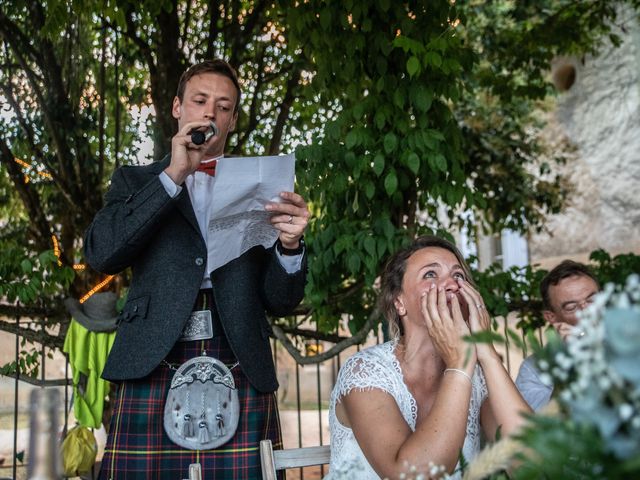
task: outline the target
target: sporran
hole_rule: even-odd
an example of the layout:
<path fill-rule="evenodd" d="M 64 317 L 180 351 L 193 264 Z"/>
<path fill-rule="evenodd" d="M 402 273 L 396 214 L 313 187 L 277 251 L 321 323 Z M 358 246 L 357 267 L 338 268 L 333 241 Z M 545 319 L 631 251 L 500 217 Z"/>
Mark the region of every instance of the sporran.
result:
<path fill-rule="evenodd" d="M 194 450 L 206 450 L 216 448 L 228 442 L 234 436 L 239 420 L 239 400 L 232 373 L 226 365 L 217 359 L 204 355 L 187 361 L 178 368 L 173 377 L 164 407 L 164 429 L 171 441 L 184 448 Z"/>

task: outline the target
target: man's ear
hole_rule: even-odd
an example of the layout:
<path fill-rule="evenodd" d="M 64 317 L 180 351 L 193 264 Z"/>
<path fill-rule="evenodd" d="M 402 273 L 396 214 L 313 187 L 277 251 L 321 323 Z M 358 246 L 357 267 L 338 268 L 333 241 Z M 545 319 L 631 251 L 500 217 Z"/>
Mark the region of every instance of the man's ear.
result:
<path fill-rule="evenodd" d="M 553 326 L 557 329 L 557 325 L 559 324 L 557 317 L 554 312 L 553 312 L 549 310 L 543 310 L 543 316 L 546 322 Z"/>
<path fill-rule="evenodd" d="M 230 121 L 228 132 L 231 132 L 235 130 L 237 120 L 238 116 L 238 111 L 234 112 L 231 122 Z"/>
<path fill-rule="evenodd" d="M 176 119 L 180 119 L 181 113 L 181 104 L 180 100 L 176 95 L 173 100 L 172 109 L 172 116 Z"/>

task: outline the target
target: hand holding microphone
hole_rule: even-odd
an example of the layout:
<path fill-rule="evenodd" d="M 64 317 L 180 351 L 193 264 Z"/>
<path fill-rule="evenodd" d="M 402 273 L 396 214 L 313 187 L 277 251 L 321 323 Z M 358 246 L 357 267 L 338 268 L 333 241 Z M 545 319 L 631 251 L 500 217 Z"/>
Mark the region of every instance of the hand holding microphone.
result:
<path fill-rule="evenodd" d="M 201 145 L 208 141 L 211 137 L 219 134 L 219 129 L 213 121 L 211 121 L 208 129 L 204 131 L 197 129 L 195 129 L 190 132 L 191 138 L 191 142 L 196 145 Z"/>

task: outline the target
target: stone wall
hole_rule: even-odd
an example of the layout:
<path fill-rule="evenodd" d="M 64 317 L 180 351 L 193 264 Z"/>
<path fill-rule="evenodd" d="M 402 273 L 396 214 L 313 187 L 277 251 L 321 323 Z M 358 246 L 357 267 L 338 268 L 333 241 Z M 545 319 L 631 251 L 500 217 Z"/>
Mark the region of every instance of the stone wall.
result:
<path fill-rule="evenodd" d="M 548 137 L 557 140 L 565 136 L 577 149 L 561 169 L 573 189 L 563 212 L 548 218 L 547 232 L 531 235 L 529 243 L 531 263 L 548 264 L 551 259 L 572 257 L 585 261 L 589 252 L 601 247 L 612 253 L 640 252 L 640 29 L 637 23 L 626 22 L 622 45 L 616 48 L 608 44 L 597 57 L 588 56 L 582 59 L 564 58 L 556 60 L 552 74 L 559 91 L 558 104 L 548 127 Z"/>

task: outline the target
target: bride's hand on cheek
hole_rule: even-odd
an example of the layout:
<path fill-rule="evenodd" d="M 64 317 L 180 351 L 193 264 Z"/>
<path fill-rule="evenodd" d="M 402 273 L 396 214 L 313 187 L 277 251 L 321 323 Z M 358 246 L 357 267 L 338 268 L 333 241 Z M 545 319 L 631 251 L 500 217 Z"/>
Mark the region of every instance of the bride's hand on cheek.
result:
<path fill-rule="evenodd" d="M 468 321 L 469 327 L 472 333 L 480 333 L 486 331 L 491 331 L 491 319 L 483 300 L 479 293 L 469 283 L 459 280 L 460 292 L 467 306 L 468 312 Z M 492 343 L 481 342 L 483 343 L 476 343 L 476 349 L 479 359 L 485 354 L 494 354 L 495 350 Z"/>

